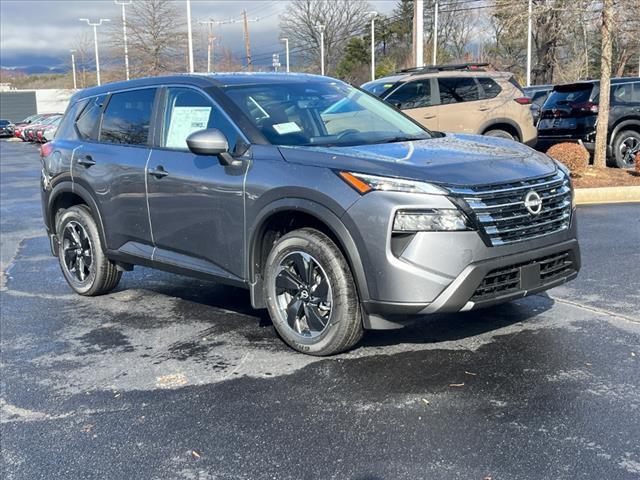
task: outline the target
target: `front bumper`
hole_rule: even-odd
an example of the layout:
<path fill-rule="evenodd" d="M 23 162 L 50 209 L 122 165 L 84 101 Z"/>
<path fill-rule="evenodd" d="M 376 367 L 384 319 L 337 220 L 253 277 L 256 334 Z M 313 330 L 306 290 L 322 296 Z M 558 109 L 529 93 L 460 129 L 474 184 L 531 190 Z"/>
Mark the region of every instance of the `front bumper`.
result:
<path fill-rule="evenodd" d="M 576 238 L 567 241 L 532 250 L 469 264 L 431 303 L 402 303 L 371 301 L 363 302 L 365 327 L 371 329 L 388 329 L 401 327 L 405 323 L 414 320 L 414 316 L 437 313 L 466 311 L 498 304 L 520 298 L 552 288 L 576 278 L 581 267 L 580 249 Z"/>

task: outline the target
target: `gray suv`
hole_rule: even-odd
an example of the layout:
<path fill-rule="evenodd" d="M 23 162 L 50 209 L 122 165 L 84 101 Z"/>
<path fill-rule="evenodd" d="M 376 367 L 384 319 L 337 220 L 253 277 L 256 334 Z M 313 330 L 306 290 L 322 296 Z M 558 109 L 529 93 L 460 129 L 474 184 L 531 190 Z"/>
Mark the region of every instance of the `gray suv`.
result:
<path fill-rule="evenodd" d="M 245 74 L 185 75 L 133 80 L 80 91 L 72 99 L 54 140 L 42 147 L 42 208 L 53 254 L 58 257 L 65 279 L 77 293 L 88 296 L 104 294 L 116 287 L 123 272 L 142 265 L 249 288 L 252 307 L 267 308 L 278 333 L 293 348 L 312 355 L 330 355 L 357 344 L 365 329 L 392 329 L 428 313 L 465 311 L 515 299 L 556 286 L 576 277 L 580 263 L 570 179 L 565 169 L 548 157 L 521 144 L 499 138 L 431 132 L 378 98 L 334 79 L 306 74 Z"/>

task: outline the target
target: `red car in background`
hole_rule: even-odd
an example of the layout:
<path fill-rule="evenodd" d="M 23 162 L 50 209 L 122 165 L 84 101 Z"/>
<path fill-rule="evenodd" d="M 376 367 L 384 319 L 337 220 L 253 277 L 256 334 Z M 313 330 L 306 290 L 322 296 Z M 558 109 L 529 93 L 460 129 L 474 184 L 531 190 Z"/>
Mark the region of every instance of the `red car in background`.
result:
<path fill-rule="evenodd" d="M 49 126 L 53 122 L 61 118 L 63 114 L 47 114 L 45 118 L 41 119 L 34 123 L 33 122 L 23 129 L 22 136 L 23 140 L 30 142 L 37 141 L 37 136 L 36 132 L 39 130 L 43 130 Z"/>
<path fill-rule="evenodd" d="M 26 118 L 20 122 L 16 123 L 14 127 L 14 136 L 23 140 L 23 141 L 27 141 L 24 139 L 23 134 L 24 129 L 28 127 L 32 124 L 41 120 L 49 114 L 36 114 L 30 116 Z"/>

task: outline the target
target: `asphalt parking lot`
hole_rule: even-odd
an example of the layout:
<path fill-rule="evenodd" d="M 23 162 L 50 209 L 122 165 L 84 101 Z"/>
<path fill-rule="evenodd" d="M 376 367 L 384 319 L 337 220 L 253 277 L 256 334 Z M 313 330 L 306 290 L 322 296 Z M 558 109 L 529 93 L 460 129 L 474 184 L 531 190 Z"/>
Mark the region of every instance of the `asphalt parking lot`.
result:
<path fill-rule="evenodd" d="M 4 141 L 0 142 L 1 256 L 1 451 L 3 479 L 492 479 L 639 479 L 640 473 L 640 204 L 579 207 L 578 217 L 583 253 L 583 270 L 577 281 L 534 297 L 482 311 L 436 316 L 397 332 L 370 332 L 355 350 L 325 360 L 294 353 L 275 337 L 266 313 L 250 309 L 247 292 L 139 267 L 125 274 L 115 293 L 91 300 L 71 293 L 50 253 L 42 225 L 38 190 L 39 162 L 36 146 Z"/>

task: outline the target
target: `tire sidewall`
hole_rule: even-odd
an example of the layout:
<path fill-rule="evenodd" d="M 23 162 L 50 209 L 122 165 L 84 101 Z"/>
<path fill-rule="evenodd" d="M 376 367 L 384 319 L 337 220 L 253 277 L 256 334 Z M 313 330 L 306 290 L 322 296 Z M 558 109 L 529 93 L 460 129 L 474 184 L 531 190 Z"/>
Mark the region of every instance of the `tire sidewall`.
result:
<path fill-rule="evenodd" d="M 501 138 L 514 141 L 515 137 L 509 133 L 503 130 L 498 129 L 494 129 L 486 132 L 482 135 L 498 138 Z"/>
<path fill-rule="evenodd" d="M 56 230 L 59 236 L 60 247 L 58 256 L 60 267 L 65 278 L 72 289 L 76 292 L 82 295 L 93 295 L 103 281 L 101 277 L 104 273 L 100 266 L 106 259 L 105 259 L 97 227 L 88 209 L 80 206 L 75 206 L 61 212 L 57 217 Z M 89 238 L 92 254 L 93 271 L 90 276 L 88 281 L 82 283 L 78 281 L 70 275 L 64 263 L 64 254 L 62 250 L 62 237 L 65 227 L 72 221 L 79 223 L 85 230 Z"/>
<path fill-rule="evenodd" d="M 274 327 L 283 340 L 293 348 L 304 353 L 321 355 L 325 352 L 333 349 L 334 345 L 344 333 L 342 330 L 352 314 L 353 301 L 359 305 L 357 293 L 350 272 L 345 270 L 346 261 L 336 256 L 337 248 L 333 249 L 327 245 L 325 241 L 319 242 L 306 238 L 303 234 L 294 231 L 282 237 L 276 244 L 268 256 L 265 268 L 265 296 L 267 305 Z M 313 338 L 305 338 L 295 334 L 277 309 L 275 285 L 275 277 L 281 261 L 289 254 L 296 251 L 301 251 L 309 254 L 318 262 L 324 271 L 330 284 L 332 292 L 332 308 L 329 326 L 318 336 Z"/>
<path fill-rule="evenodd" d="M 615 140 L 613 146 L 614 149 L 613 156 L 615 163 L 618 168 L 631 168 L 634 166 L 633 162 L 630 164 L 626 164 L 620 150 L 621 145 L 623 141 L 629 138 L 634 138 L 640 143 L 640 133 L 633 130 L 625 130 L 616 134 Z"/>

